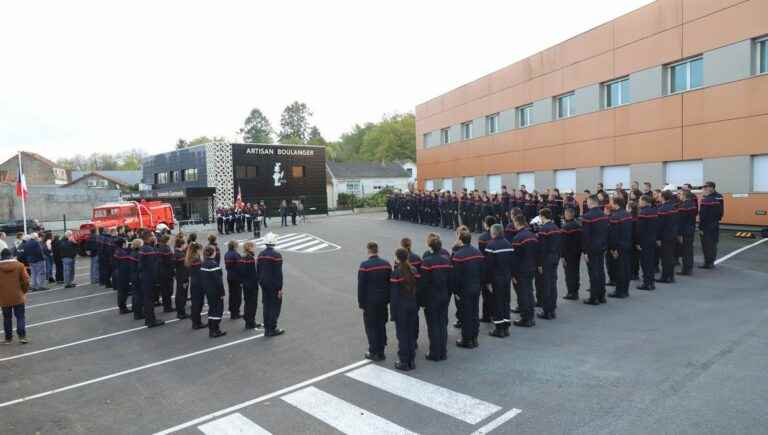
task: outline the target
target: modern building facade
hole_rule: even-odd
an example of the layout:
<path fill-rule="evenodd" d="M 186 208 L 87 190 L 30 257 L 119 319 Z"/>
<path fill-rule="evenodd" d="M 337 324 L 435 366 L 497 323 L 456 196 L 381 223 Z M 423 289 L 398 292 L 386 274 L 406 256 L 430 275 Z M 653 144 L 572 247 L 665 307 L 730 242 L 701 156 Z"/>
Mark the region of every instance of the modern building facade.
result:
<path fill-rule="evenodd" d="M 452 190 L 466 187 L 498 192 L 502 184 L 514 189 L 522 184 L 531 189 L 553 187 L 580 192 L 602 181 L 608 188 L 619 182 L 648 181 L 657 186 L 715 181 L 726 198 L 725 223 L 756 225 L 768 224 L 768 67 L 768 0 L 660 0 L 421 104 L 416 107 L 416 133 L 419 185 Z"/>
<path fill-rule="evenodd" d="M 306 213 L 326 213 L 325 147 L 308 145 L 286 145 L 211 143 L 146 157 L 143 163 L 143 184 L 146 188 L 137 194 L 127 196 L 128 199 L 163 199 L 173 204 L 177 220 L 210 220 L 216 208 L 232 207 L 240 193 L 245 204 L 265 201 L 269 209 L 276 210 L 282 200 L 303 199 Z"/>

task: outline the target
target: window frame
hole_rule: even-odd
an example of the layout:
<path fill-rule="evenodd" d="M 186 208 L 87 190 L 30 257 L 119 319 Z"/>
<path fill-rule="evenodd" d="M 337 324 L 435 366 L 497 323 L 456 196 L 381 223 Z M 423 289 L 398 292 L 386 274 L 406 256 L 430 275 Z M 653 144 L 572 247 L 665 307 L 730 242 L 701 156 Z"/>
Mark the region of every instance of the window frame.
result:
<path fill-rule="evenodd" d="M 703 55 L 700 54 L 666 65 L 665 69 L 666 75 L 666 84 L 667 96 L 698 89 L 703 87 L 703 73 L 704 75 Z M 685 89 L 677 90 L 673 90 L 673 72 L 674 68 L 678 67 L 686 65 L 686 85 Z M 702 83 L 695 87 L 691 86 L 692 71 L 691 64 L 697 60 L 702 60 Z"/>
<path fill-rule="evenodd" d="M 755 75 L 761 75 L 768 74 L 768 35 L 762 37 L 756 38 L 754 42 L 755 58 Z M 761 50 L 761 45 L 765 47 L 766 54 L 764 55 Z M 765 62 L 765 70 L 761 71 L 761 63 Z"/>
<path fill-rule="evenodd" d="M 428 192 L 434 190 L 434 179 L 426 179 L 424 185 L 424 190 Z"/>
<path fill-rule="evenodd" d="M 575 95 L 575 91 L 571 91 L 554 97 L 555 99 L 555 119 L 563 119 L 568 118 L 574 116 L 573 105 Z M 568 100 L 568 114 L 564 116 L 559 115 L 561 112 L 562 102 L 566 97 Z"/>
<path fill-rule="evenodd" d="M 302 179 L 307 177 L 307 173 L 306 166 L 304 165 L 291 165 L 291 178 L 300 179 Z M 295 172 L 296 168 L 301 168 L 301 175 L 297 176 Z"/>
<path fill-rule="evenodd" d="M 518 182 L 518 188 L 525 184 L 527 192 L 532 192 L 536 190 L 535 181 L 535 172 L 531 171 L 527 172 L 522 172 L 517 174 Z"/>
<path fill-rule="evenodd" d="M 620 94 L 619 103 L 615 105 L 610 105 L 610 87 L 615 84 L 619 84 L 626 81 L 629 88 L 630 83 L 630 76 L 625 76 L 606 82 L 602 83 L 603 95 L 603 109 L 610 109 L 623 106 L 631 103 L 628 98 L 627 102 L 622 102 L 624 96 L 623 91 L 621 86 L 618 87 Z M 628 95 L 631 97 L 631 90 Z"/>
<path fill-rule="evenodd" d="M 442 128 L 440 131 L 440 141 L 441 145 L 445 145 L 450 143 L 450 129 L 451 128 L 447 127 L 446 128 Z"/>
<path fill-rule="evenodd" d="M 181 171 L 181 181 L 186 182 L 195 182 L 199 181 L 199 172 L 197 168 L 186 168 Z M 194 173 L 194 176 L 191 180 L 189 176 L 190 173 Z"/>
<path fill-rule="evenodd" d="M 159 173 L 155 173 L 155 180 L 154 178 L 155 183 L 153 183 L 159 185 L 170 184 L 168 183 L 169 179 L 169 176 L 168 172 L 157 172 Z"/>
<path fill-rule="evenodd" d="M 453 179 L 451 178 L 443 178 L 442 180 L 442 184 L 443 190 L 445 190 L 453 192 Z M 447 186 L 450 186 L 450 188 L 447 188 Z M 448 184 L 445 183 L 447 182 Z"/>
<path fill-rule="evenodd" d="M 488 189 L 487 189 L 489 194 L 501 194 L 501 188 L 503 184 L 501 177 L 501 174 L 490 174 L 488 175 L 487 176 L 487 183 Z M 492 179 L 494 180 L 498 180 L 498 188 L 495 192 L 492 187 Z"/>
<path fill-rule="evenodd" d="M 695 186 L 703 185 L 704 179 L 703 159 L 691 159 L 687 160 L 664 161 L 663 165 L 664 185 L 671 185 L 678 187 L 685 183 L 689 183 Z M 700 178 L 696 179 L 677 180 L 680 182 L 673 182 L 676 180 L 670 180 L 670 167 L 675 165 L 680 164 L 684 166 L 689 166 L 696 165 L 699 173 L 696 175 Z"/>
<path fill-rule="evenodd" d="M 430 142 L 432 132 L 428 132 L 423 134 L 423 144 L 424 148 L 428 148 L 431 147 Z"/>
<path fill-rule="evenodd" d="M 530 103 L 525 105 L 517 107 L 517 120 L 518 128 L 527 128 L 531 126 L 533 121 L 533 103 Z M 526 119 L 527 123 L 523 124 L 523 114 L 527 113 Z"/>
<path fill-rule="evenodd" d="M 471 192 L 475 190 L 477 186 L 476 181 L 476 177 L 474 176 L 464 176 L 462 180 L 463 187 L 469 192 Z M 472 188 L 467 187 L 467 180 L 468 180 L 471 179 L 472 181 Z"/>
<path fill-rule="evenodd" d="M 486 116 L 485 119 L 486 134 L 491 135 L 495 134 L 499 132 L 499 117 L 500 113 L 496 111 L 496 113 Z M 490 128 L 493 123 L 493 129 Z"/>
<path fill-rule="evenodd" d="M 471 140 L 473 137 L 473 122 L 471 121 L 467 121 L 460 124 L 461 136 L 462 140 Z"/>

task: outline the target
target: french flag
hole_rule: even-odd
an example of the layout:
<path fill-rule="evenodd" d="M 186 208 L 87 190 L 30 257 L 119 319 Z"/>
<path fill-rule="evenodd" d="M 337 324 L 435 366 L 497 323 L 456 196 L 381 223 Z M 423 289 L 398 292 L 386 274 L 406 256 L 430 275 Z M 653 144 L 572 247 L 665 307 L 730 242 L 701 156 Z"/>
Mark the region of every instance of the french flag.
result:
<path fill-rule="evenodd" d="M 26 200 L 28 196 L 28 192 L 25 175 L 22 170 L 21 166 L 19 166 L 17 175 L 16 184 L 16 196 L 22 199 L 22 200 Z"/>

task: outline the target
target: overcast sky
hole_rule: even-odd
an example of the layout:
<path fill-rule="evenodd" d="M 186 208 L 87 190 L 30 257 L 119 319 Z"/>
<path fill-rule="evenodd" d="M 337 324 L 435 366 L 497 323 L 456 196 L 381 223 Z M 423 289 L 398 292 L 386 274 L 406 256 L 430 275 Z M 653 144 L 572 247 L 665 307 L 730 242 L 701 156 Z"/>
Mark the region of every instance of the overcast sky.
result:
<path fill-rule="evenodd" d="M 305 101 L 314 113 L 313 121 L 327 139 L 333 140 L 356 123 L 379 120 L 385 113 L 414 111 L 415 105 L 646 4 L 650 0 L 427 1 L 423 0 L 355 1 L 154 1 L 134 0 L 129 2 L 55 0 L 1 2 L 0 16 L 0 158 L 5 158 L 21 148 L 56 158 L 78 153 L 115 152 L 137 147 L 151 153 L 170 150 L 178 138 L 218 135 L 233 139 L 251 107 L 259 107 L 278 129 L 281 110 L 293 100 Z"/>

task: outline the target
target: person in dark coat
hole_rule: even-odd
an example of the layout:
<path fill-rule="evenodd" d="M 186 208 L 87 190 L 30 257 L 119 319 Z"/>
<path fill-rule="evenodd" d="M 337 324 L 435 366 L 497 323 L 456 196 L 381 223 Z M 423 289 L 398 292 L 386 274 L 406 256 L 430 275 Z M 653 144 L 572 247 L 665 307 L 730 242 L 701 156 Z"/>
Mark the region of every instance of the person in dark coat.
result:
<path fill-rule="evenodd" d="M 608 294 L 609 297 L 616 298 L 625 298 L 629 296 L 629 284 L 631 277 L 631 255 L 633 244 L 633 218 L 626 210 L 626 199 L 622 196 L 615 196 L 612 200 L 613 211 L 611 215 L 609 227 L 609 238 L 608 242 L 609 250 L 609 254 L 614 260 L 614 268 L 616 287 L 615 291 Z"/>
<path fill-rule="evenodd" d="M 581 225 L 575 218 L 578 209 L 573 207 L 566 207 L 564 214 L 564 223 L 562 231 L 562 254 L 567 292 L 563 299 L 572 300 L 579 300 L 580 276 L 580 268 L 582 251 L 581 232 Z"/>
<path fill-rule="evenodd" d="M 605 254 L 607 247 L 607 241 L 610 217 L 605 215 L 597 197 L 598 196 L 591 196 L 587 199 L 588 211 L 582 216 L 582 250 L 587 257 L 587 263 L 589 272 L 590 288 L 590 297 L 584 301 L 585 304 L 592 305 L 597 305 L 607 302 L 605 296 Z"/>
<path fill-rule="evenodd" d="M 174 273 L 176 285 L 176 290 L 174 302 L 178 319 L 182 320 L 188 318 L 186 311 L 186 306 L 189 290 L 189 271 L 186 266 L 185 261 L 187 246 L 183 236 L 177 236 L 174 245 L 174 254 L 173 258 L 174 264 Z"/>
<path fill-rule="evenodd" d="M 260 252 L 257 258 L 257 271 L 259 279 L 259 284 L 262 290 L 263 315 L 265 330 L 265 337 L 271 337 L 278 336 L 286 332 L 282 329 L 278 328 L 278 321 L 281 310 L 284 292 L 282 267 L 283 261 L 282 256 L 273 248 L 277 242 L 277 237 L 274 233 L 270 233 L 265 236 L 264 241 L 267 248 Z"/>
<path fill-rule="evenodd" d="M 99 252 L 98 235 L 95 228 L 91 228 L 89 237 L 86 242 L 85 246 L 85 250 L 90 259 L 90 284 L 98 284 L 100 277 L 98 253 Z"/>
<path fill-rule="evenodd" d="M 656 243 L 657 225 L 658 217 L 656 208 L 652 204 L 652 198 L 648 195 L 642 195 L 639 200 L 639 208 L 635 230 L 636 249 L 639 253 L 642 273 L 642 284 L 636 288 L 639 290 L 655 290 L 655 271 L 657 262 L 656 257 Z"/>
<path fill-rule="evenodd" d="M 203 286 L 201 274 L 202 259 L 201 256 L 202 247 L 199 243 L 190 241 L 185 260 L 185 265 L 189 272 L 190 280 L 189 286 L 190 290 L 191 308 L 190 317 L 192 321 L 192 328 L 196 330 L 206 328 L 208 324 L 202 322 L 202 310 L 205 298 L 205 290 Z"/>
<path fill-rule="evenodd" d="M 699 222 L 699 226 L 702 249 L 704 257 L 704 264 L 698 267 L 705 269 L 711 269 L 715 268 L 715 260 L 717 256 L 717 248 L 719 241 L 719 224 L 724 214 L 724 201 L 722 195 L 716 191 L 716 186 L 714 182 L 708 180 L 703 188 L 704 192 L 700 203 Z"/>
<path fill-rule="evenodd" d="M 139 264 L 139 255 L 140 251 L 143 246 L 143 240 L 139 238 L 132 241 L 126 260 L 129 262 L 130 293 L 132 298 L 132 308 L 134 320 L 141 320 L 145 319 L 144 314 L 144 303 L 141 282 L 141 274 Z"/>
<path fill-rule="evenodd" d="M 215 253 L 214 260 L 217 264 L 221 265 L 221 252 L 217 242 L 217 236 L 210 234 L 207 239 L 208 241 L 208 246 L 212 246 L 215 250 Z"/>
<path fill-rule="evenodd" d="M 539 213 L 540 221 L 540 226 L 537 234 L 540 240 L 539 261 L 540 272 L 543 279 L 542 306 L 542 312 L 538 313 L 537 317 L 548 320 L 552 320 L 556 318 L 556 304 L 558 295 L 557 284 L 557 270 L 562 250 L 562 232 L 553 220 L 554 218 L 552 210 L 548 208 L 542 208 Z"/>
<path fill-rule="evenodd" d="M 492 290 L 490 296 L 495 297 L 492 305 L 494 312 L 493 316 L 494 330 L 488 334 L 494 337 L 503 338 L 509 336 L 510 320 L 510 306 L 512 271 L 514 266 L 513 246 L 504 238 L 504 229 L 501 224 L 494 224 L 489 228 L 491 239 L 484 248 L 485 264 L 485 269 L 489 284 Z"/>
<path fill-rule="evenodd" d="M 484 268 L 485 272 L 481 281 L 481 316 L 479 320 L 482 323 L 490 323 L 495 315 L 495 297 L 491 291 L 491 276 L 489 268 Z M 485 249 L 492 238 L 490 231 L 492 226 L 496 224 L 497 220 L 494 216 L 485 216 L 483 223 L 484 231 L 478 238 L 478 249 L 484 256 L 487 261 L 488 257 Z"/>
<path fill-rule="evenodd" d="M 385 359 L 384 350 L 387 340 L 386 334 L 387 310 L 390 299 L 390 279 L 393 267 L 385 260 L 378 256 L 378 244 L 374 242 L 368 242 L 367 247 L 368 258 L 360 264 L 358 271 L 357 287 L 358 291 L 358 306 L 363 312 L 363 319 L 369 346 L 364 358 L 376 361 L 381 361 Z"/>
<path fill-rule="evenodd" d="M 73 239 L 73 235 L 71 231 L 66 231 L 64 237 L 60 239 L 57 245 L 57 249 L 59 254 L 59 259 L 62 264 L 63 281 L 65 285 L 65 288 L 72 288 L 76 286 L 74 282 L 75 274 L 75 264 L 78 251 L 77 245 Z"/>
<path fill-rule="evenodd" d="M 396 325 L 396 332 L 398 340 L 398 361 L 393 365 L 396 369 L 404 371 L 414 370 L 415 366 L 416 332 L 416 322 L 418 322 L 418 314 L 419 306 L 417 298 L 419 273 L 408 261 L 409 252 L 405 249 L 399 248 L 395 253 L 397 263 L 391 275 L 390 281 L 391 285 L 390 292 L 390 307 L 391 315 Z"/>
<path fill-rule="evenodd" d="M 244 253 L 240 261 L 239 275 L 242 281 L 244 298 L 244 311 L 243 318 L 245 322 L 245 329 L 250 329 L 261 328 L 263 325 L 255 321 L 258 304 L 258 292 L 259 288 L 256 262 L 255 243 L 249 241 L 245 243 L 243 247 Z"/>
<path fill-rule="evenodd" d="M 679 198 L 681 202 L 679 209 L 679 223 L 678 227 L 680 236 L 682 239 L 682 266 L 680 275 L 691 275 L 693 270 L 693 249 L 694 237 L 698 212 L 697 204 L 694 200 L 695 196 L 690 190 L 682 190 L 679 194 Z"/>
<path fill-rule="evenodd" d="M 114 261 L 118 268 L 116 285 L 117 291 L 117 304 L 120 314 L 127 314 L 133 311 L 127 308 L 127 299 L 130 291 L 131 277 L 131 264 L 130 249 L 126 248 L 126 243 L 124 239 L 118 239 L 115 243 L 115 248 Z"/>
<path fill-rule="evenodd" d="M 139 262 L 142 298 L 144 307 L 144 316 L 145 324 L 150 328 L 165 324 L 163 320 L 156 319 L 154 309 L 154 294 L 156 278 L 158 273 L 158 267 L 159 259 L 155 246 L 156 240 L 154 234 L 150 232 L 146 232 L 142 238 L 144 243 L 139 252 Z"/>
<path fill-rule="evenodd" d="M 456 342 L 457 346 L 465 348 L 474 348 L 478 347 L 479 321 L 478 315 L 479 309 L 479 298 L 481 286 L 481 281 L 484 271 L 484 257 L 482 253 L 471 245 L 471 232 L 465 227 L 459 231 L 459 246 L 452 256 L 453 272 L 452 282 L 454 286 L 453 291 L 459 303 L 461 330 L 461 338 Z"/>
<path fill-rule="evenodd" d="M 169 244 L 171 238 L 166 234 L 160 236 L 159 243 L 157 247 L 158 265 L 157 278 L 160 294 L 162 298 L 163 310 L 164 313 L 174 312 L 172 299 L 173 293 L 173 273 L 175 269 L 175 259 L 173 250 Z"/>
<path fill-rule="evenodd" d="M 514 215 L 513 219 L 517 232 L 512 242 L 515 255 L 515 266 L 513 270 L 513 279 L 517 286 L 518 310 L 521 319 L 513 321 L 514 325 L 520 327 L 530 327 L 535 326 L 534 311 L 534 294 L 533 283 L 534 275 L 537 270 L 537 264 L 539 256 L 539 239 L 527 224 L 526 216 L 522 215 Z"/>
<path fill-rule="evenodd" d="M 209 305 L 208 318 L 209 338 L 216 338 L 226 335 L 226 331 L 221 331 L 220 325 L 223 315 L 223 299 L 225 295 L 222 272 L 220 264 L 216 262 L 216 248 L 210 245 L 205 248 L 204 253 L 205 260 L 203 262 L 200 269 L 200 277 Z"/>
<path fill-rule="evenodd" d="M 226 276 L 229 295 L 229 309 L 232 320 L 241 319 L 240 310 L 242 304 L 243 290 L 242 278 L 240 274 L 242 256 L 237 252 L 238 243 L 235 239 L 228 242 L 227 249 L 224 259 L 226 270 Z"/>
<path fill-rule="evenodd" d="M 55 274 L 54 278 L 55 282 L 60 284 L 64 283 L 63 265 L 60 247 L 60 244 L 63 239 L 59 235 L 53 236 L 52 245 L 52 251 L 53 261 L 55 268 Z"/>
<path fill-rule="evenodd" d="M 656 282 L 667 283 L 674 283 L 675 250 L 679 235 L 678 226 L 678 212 L 675 206 L 674 199 L 674 194 L 668 190 L 664 190 L 661 195 L 662 199 L 662 203 L 657 210 L 658 217 L 657 226 L 657 238 L 660 249 L 662 267 L 661 278 Z"/>
<path fill-rule="evenodd" d="M 452 284 L 451 283 L 453 266 L 449 258 L 443 255 L 442 242 L 438 237 L 434 237 L 429 242 L 430 255 L 424 257 L 421 268 L 421 286 L 426 304 L 425 314 L 429 339 L 429 352 L 425 358 L 432 361 L 439 361 L 447 359 L 447 340 L 448 308 L 450 301 Z"/>

